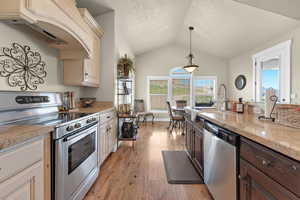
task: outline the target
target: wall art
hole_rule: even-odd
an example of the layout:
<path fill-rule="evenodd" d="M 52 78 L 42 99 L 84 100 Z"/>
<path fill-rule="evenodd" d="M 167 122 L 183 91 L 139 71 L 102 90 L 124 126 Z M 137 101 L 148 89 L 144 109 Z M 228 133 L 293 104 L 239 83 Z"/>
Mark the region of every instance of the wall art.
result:
<path fill-rule="evenodd" d="M 30 47 L 25 45 L 23 46 L 17 43 L 13 43 L 11 48 L 5 47 L 1 48 L 0 57 L 0 76 L 7 78 L 8 84 L 11 87 L 20 87 L 21 91 L 32 90 L 36 90 L 39 85 L 45 83 L 44 79 L 47 75 L 47 72 L 45 70 L 45 62 L 43 61 L 39 52 L 33 52 Z"/>

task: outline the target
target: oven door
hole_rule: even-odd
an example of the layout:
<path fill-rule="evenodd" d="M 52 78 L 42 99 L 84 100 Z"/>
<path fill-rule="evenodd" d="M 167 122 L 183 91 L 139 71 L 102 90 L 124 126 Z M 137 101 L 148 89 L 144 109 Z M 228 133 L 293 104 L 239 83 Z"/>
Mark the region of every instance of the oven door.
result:
<path fill-rule="evenodd" d="M 98 133 L 97 124 L 87 129 L 82 131 L 81 131 L 71 136 L 58 140 L 56 144 L 56 165 L 55 182 L 56 194 L 57 200 L 68 200 L 78 192 L 85 181 L 97 166 L 97 135 Z"/>

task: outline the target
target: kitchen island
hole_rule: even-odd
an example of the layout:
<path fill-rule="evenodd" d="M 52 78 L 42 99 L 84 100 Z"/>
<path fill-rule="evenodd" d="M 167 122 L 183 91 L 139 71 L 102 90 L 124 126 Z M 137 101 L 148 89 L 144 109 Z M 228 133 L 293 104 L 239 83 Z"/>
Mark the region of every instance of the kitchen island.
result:
<path fill-rule="evenodd" d="M 236 169 L 236 186 L 237 184 L 236 193 L 237 199 L 243 200 L 272 199 L 300 199 L 300 133 L 299 129 L 282 126 L 268 121 L 260 121 L 256 116 L 248 114 L 239 114 L 231 112 L 222 112 L 214 110 L 204 110 L 200 111 L 194 110 L 190 110 L 192 113 L 198 115 L 195 121 L 188 117 L 186 121 L 187 126 L 186 131 L 186 149 L 189 156 L 197 169 L 202 169 L 198 172 L 205 178 L 206 165 L 205 160 L 205 146 L 207 131 L 206 126 L 207 122 L 215 125 L 222 130 L 228 131 L 238 136 L 237 148 L 235 161 Z M 224 162 L 224 167 L 226 166 L 226 162 Z M 222 135 L 221 139 L 225 140 Z"/>

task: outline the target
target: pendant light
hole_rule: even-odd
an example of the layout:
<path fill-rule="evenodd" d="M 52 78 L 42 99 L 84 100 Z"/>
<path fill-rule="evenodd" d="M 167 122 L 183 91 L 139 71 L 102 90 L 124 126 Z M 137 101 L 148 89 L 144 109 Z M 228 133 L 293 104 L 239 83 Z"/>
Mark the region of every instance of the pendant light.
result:
<path fill-rule="evenodd" d="M 199 66 L 195 64 L 193 64 L 193 60 L 194 56 L 192 53 L 192 32 L 194 29 L 195 28 L 191 26 L 189 27 L 190 35 L 190 52 L 188 56 L 189 61 L 188 65 L 184 66 L 183 69 L 184 69 L 188 72 L 191 73 L 198 68 L 199 68 Z"/>

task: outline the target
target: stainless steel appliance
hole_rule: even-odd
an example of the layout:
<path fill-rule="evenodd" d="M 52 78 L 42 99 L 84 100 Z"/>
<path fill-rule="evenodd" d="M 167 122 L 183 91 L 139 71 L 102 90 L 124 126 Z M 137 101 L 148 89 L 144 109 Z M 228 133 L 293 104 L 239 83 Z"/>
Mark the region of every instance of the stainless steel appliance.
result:
<path fill-rule="evenodd" d="M 237 146 L 238 136 L 235 134 L 213 124 L 209 122 L 205 121 L 204 126 L 204 181 L 215 200 L 223 200 L 225 199 L 236 200 L 238 195 L 237 194 Z"/>
<path fill-rule="evenodd" d="M 55 200 L 81 200 L 87 192 L 98 176 L 99 170 L 97 166 L 97 159 L 98 117 L 94 115 L 90 116 L 82 117 L 78 119 L 62 125 L 57 127 L 54 136 L 54 149 L 55 169 L 54 167 L 55 181 Z"/>
<path fill-rule="evenodd" d="M 25 125 L 49 125 L 54 126 L 52 151 L 52 176 L 52 199 L 57 200 L 81 200 L 85 195 L 98 176 L 99 170 L 97 163 L 97 156 L 98 120 L 98 115 L 94 114 L 74 113 L 59 113 L 59 108 L 62 104 L 61 93 L 47 93 L 25 92 L 0 92 L 0 125 L 14 124 Z"/>

